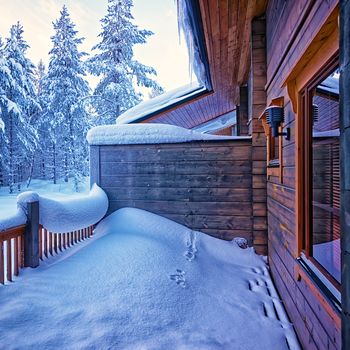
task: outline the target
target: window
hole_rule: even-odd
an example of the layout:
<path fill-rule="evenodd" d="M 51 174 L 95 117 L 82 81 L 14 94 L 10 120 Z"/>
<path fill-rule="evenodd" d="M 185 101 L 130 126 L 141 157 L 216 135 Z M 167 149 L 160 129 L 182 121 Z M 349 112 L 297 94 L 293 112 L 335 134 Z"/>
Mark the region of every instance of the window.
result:
<path fill-rule="evenodd" d="M 336 61 L 332 60 L 313 80 L 301 93 L 300 98 L 302 125 L 302 154 L 303 190 L 305 197 L 302 213 L 303 217 L 302 238 L 302 250 L 306 256 L 335 286 L 339 287 L 341 274 L 340 261 L 340 200 L 339 115 L 339 74 Z"/>

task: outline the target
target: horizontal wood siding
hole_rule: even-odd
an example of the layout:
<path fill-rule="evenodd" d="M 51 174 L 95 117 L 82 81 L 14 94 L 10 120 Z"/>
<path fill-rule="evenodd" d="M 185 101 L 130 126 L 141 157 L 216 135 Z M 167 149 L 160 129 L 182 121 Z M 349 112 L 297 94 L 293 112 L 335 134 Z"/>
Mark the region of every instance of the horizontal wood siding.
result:
<path fill-rule="evenodd" d="M 250 245 L 254 244 L 260 248 L 266 247 L 267 237 L 262 235 L 252 236 L 252 228 L 253 224 L 252 215 L 252 164 L 251 139 L 235 140 L 195 142 L 172 144 L 93 146 L 90 151 L 95 155 L 91 157 L 91 182 L 97 182 L 106 192 L 110 202 L 109 213 L 123 207 L 133 207 L 147 210 L 173 220 L 196 230 L 200 230 L 214 236 L 227 240 L 237 236 L 246 238 Z M 264 192 L 257 189 L 256 195 L 262 203 L 267 198 Z M 264 206 L 257 203 L 254 209 L 264 215 Z"/>
<path fill-rule="evenodd" d="M 267 188 L 269 262 L 274 280 L 304 349 L 340 349 L 340 322 L 339 315 L 332 308 L 327 299 L 295 260 L 298 255 L 296 195 L 296 144 L 295 139 L 296 117 L 288 93 L 287 88 L 283 87 L 283 83 L 322 25 L 330 14 L 337 1 L 305 0 L 289 0 L 285 1 L 271 0 L 268 4 L 266 15 L 267 41 L 267 103 L 278 97 L 284 97 L 285 122 L 284 127 L 291 127 L 291 137 L 289 141 L 283 139 L 283 170 L 282 184 L 279 177 L 269 176 Z"/>

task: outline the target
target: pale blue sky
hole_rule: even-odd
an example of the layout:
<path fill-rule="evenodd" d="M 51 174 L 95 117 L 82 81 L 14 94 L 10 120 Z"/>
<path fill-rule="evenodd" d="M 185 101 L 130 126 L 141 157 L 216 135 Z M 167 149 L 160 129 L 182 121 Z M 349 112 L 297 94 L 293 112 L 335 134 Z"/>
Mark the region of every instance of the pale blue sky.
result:
<path fill-rule="evenodd" d="M 24 26 L 24 36 L 30 46 L 28 53 L 29 58 L 36 64 L 41 57 L 47 64 L 48 60 L 48 52 L 52 46 L 50 38 L 53 33 L 52 22 L 58 18 L 60 9 L 66 4 L 72 19 L 75 23 L 80 36 L 87 38 L 80 48 L 89 53 L 92 47 L 98 41 L 97 36 L 100 31 L 100 19 L 106 14 L 107 0 L 0 0 L 0 36 L 4 38 L 8 36 L 10 26 L 19 20 Z M 152 30 L 155 34 L 149 38 L 147 44 L 135 46 L 135 57 L 143 63 L 152 66 L 158 71 L 158 81 L 167 91 L 190 82 L 187 49 L 183 41 L 179 45 L 175 0 L 134 0 L 133 14 L 135 18 L 135 22 L 140 28 Z"/>

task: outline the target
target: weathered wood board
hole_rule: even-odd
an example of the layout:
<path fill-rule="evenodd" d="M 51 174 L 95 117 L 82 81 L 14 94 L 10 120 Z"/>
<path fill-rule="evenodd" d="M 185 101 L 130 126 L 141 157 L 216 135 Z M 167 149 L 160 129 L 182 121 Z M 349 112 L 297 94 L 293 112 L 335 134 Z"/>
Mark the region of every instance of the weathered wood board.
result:
<path fill-rule="evenodd" d="M 252 176 L 252 152 L 250 139 L 221 140 L 168 144 L 91 146 L 91 182 L 97 182 L 106 192 L 110 202 L 109 213 L 123 207 L 134 207 L 150 211 L 192 228 L 226 240 L 238 236 L 246 238 L 250 245 L 254 245 L 259 252 L 266 252 L 267 243 L 266 226 L 258 220 L 254 221 L 252 217 L 253 211 L 258 215 L 266 217 L 266 193 L 264 179 L 260 170 L 253 183 Z M 253 236 L 253 225 L 257 227 L 257 235 Z M 252 204 L 253 191 L 257 203 Z M 262 168 L 263 164 L 257 163 L 256 169 Z"/>

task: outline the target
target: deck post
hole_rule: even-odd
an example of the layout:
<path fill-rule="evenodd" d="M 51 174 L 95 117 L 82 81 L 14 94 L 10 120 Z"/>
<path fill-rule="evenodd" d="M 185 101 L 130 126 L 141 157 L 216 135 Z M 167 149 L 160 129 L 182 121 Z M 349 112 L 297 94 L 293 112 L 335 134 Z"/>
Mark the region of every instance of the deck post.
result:
<path fill-rule="evenodd" d="M 27 202 L 27 219 L 28 217 L 27 225 L 24 237 L 24 267 L 30 267 L 34 268 L 39 266 L 39 204 L 38 200 L 33 202 Z"/>
<path fill-rule="evenodd" d="M 350 88 L 349 90 L 350 82 L 350 0 L 340 0 L 340 93 L 340 117 L 341 161 L 341 224 L 342 276 L 341 290 L 342 302 L 342 349 L 350 349 Z"/>

